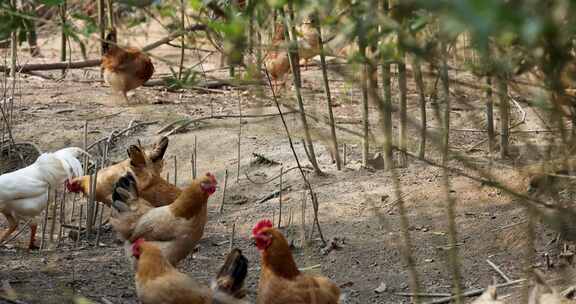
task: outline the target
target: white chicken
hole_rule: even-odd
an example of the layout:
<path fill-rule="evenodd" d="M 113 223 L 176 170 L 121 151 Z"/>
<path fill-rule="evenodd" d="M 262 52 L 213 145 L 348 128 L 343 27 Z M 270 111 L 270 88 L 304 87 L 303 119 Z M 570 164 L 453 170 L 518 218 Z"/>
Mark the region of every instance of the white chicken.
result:
<path fill-rule="evenodd" d="M 38 249 L 34 243 L 37 226 L 34 218 L 47 207 L 49 187 L 54 189 L 59 185 L 69 178 L 75 177 L 83 175 L 82 163 L 76 158 L 82 154 L 90 155 L 80 148 L 72 147 L 59 150 L 53 153 L 42 153 L 35 162 L 31 165 L 13 172 L 0 175 L 0 213 L 4 214 L 8 222 L 9 226 L 8 230 L 4 233 L 0 239 L 0 244 L 4 243 L 8 238 L 16 229 L 20 220 L 27 219 L 31 219 L 29 224 L 31 231 L 29 249 Z"/>

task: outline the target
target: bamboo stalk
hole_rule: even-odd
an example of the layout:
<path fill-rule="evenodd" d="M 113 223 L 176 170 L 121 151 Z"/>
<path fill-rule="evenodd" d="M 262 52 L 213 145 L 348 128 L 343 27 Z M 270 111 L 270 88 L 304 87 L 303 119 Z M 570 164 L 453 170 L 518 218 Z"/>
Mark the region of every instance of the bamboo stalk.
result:
<path fill-rule="evenodd" d="M 506 82 L 506 80 L 501 77 L 497 77 L 498 87 L 498 93 L 500 104 L 500 115 L 501 121 L 500 140 L 500 157 L 504 159 L 508 156 L 509 144 L 509 109 L 508 88 Z"/>
<path fill-rule="evenodd" d="M 222 199 L 219 211 L 220 214 L 224 213 L 223 212 L 225 202 L 226 194 L 227 183 L 228 175 L 228 169 L 225 170 L 224 182 L 224 186 L 223 190 Z"/>
<path fill-rule="evenodd" d="M 195 176 L 194 173 L 194 152 L 190 152 L 190 176 L 191 176 L 193 180 Z"/>
<path fill-rule="evenodd" d="M 98 222 L 98 227 L 96 239 L 95 246 L 98 247 L 100 246 L 100 237 L 102 228 L 103 220 L 103 214 L 105 209 L 103 204 L 102 203 L 100 210 L 100 214 Z"/>
<path fill-rule="evenodd" d="M 50 225 L 49 240 L 51 244 L 54 240 L 54 231 L 56 227 L 57 209 L 58 206 L 57 201 L 58 203 L 57 196 L 57 191 L 55 188 L 54 194 L 52 208 L 52 216 Z"/>
<path fill-rule="evenodd" d="M 48 215 L 50 208 L 50 201 L 51 187 L 48 187 L 48 200 L 47 205 L 44 211 L 44 216 L 42 224 L 42 232 L 41 237 L 40 250 L 44 250 L 47 244 L 46 243 L 46 230 L 48 223 Z"/>
<path fill-rule="evenodd" d="M 96 197 L 96 190 L 98 174 L 98 164 L 95 167 L 95 173 L 91 176 L 90 183 L 90 191 L 89 198 L 87 206 L 86 215 L 86 228 L 88 234 L 92 234 L 96 219 L 95 211 L 97 210 L 95 201 Z"/>
<path fill-rule="evenodd" d="M 456 295 L 455 304 L 463 303 L 462 294 L 462 277 L 458 258 L 457 235 L 455 205 L 455 199 L 451 196 L 450 185 L 450 174 L 446 167 L 449 157 L 449 143 L 450 121 L 450 107 L 449 82 L 447 64 L 448 53 L 446 42 L 443 42 L 441 47 L 442 49 L 442 67 L 440 72 L 443 88 L 443 92 L 445 100 L 445 105 L 443 119 L 442 154 L 442 164 L 444 167 L 442 176 L 443 184 L 443 190 L 445 195 L 448 227 L 448 247 L 449 245 L 448 258 L 449 264 L 452 275 L 454 294 Z M 441 120 L 439 110 L 436 110 L 439 122 Z"/>
<path fill-rule="evenodd" d="M 370 74 L 370 70 L 366 51 L 367 47 L 367 43 L 364 31 L 362 29 L 358 31 L 358 42 L 359 52 L 362 59 L 362 70 L 360 79 L 361 85 L 360 83 L 362 94 L 362 128 L 363 132 L 362 141 L 362 164 L 364 167 L 368 167 L 369 153 L 369 133 L 370 129 L 369 120 L 369 110 L 368 87 L 369 78 L 374 76 Z M 360 27 L 363 27 L 365 22 L 365 17 L 358 17 L 358 22 L 360 23 Z"/>
<path fill-rule="evenodd" d="M 233 251 L 232 250 L 234 247 L 235 236 L 236 224 L 237 219 L 236 219 L 233 221 L 231 234 L 230 236 L 229 247 L 229 251 Z"/>
<path fill-rule="evenodd" d="M 197 176 L 197 160 L 198 156 L 197 151 L 197 138 L 198 137 L 194 136 L 194 145 L 193 150 L 194 152 L 193 175 L 194 180 Z"/>
<path fill-rule="evenodd" d="M 181 39 L 181 47 L 180 58 L 178 75 L 178 79 L 181 80 L 182 78 L 183 73 L 184 69 L 185 51 L 185 37 L 183 36 L 179 39 Z M 186 8 L 184 0 L 180 0 L 181 20 L 181 30 L 184 31 L 185 29 L 185 8 Z"/>
<path fill-rule="evenodd" d="M 403 53 L 401 56 L 400 63 L 398 63 L 398 82 L 400 94 L 400 128 L 399 132 L 400 134 L 399 138 L 400 156 L 399 163 L 400 161 L 400 167 L 407 167 L 407 150 L 408 142 L 407 125 L 407 80 L 405 59 L 405 55 Z"/>
<path fill-rule="evenodd" d="M 87 150 L 88 144 L 88 120 L 85 120 L 84 125 L 84 135 L 83 150 L 85 151 L 89 151 Z M 86 155 L 84 155 L 83 160 L 83 167 L 86 171 L 88 168 L 88 156 Z"/>
<path fill-rule="evenodd" d="M 384 57 L 382 60 L 381 71 L 383 98 L 380 106 L 382 109 L 381 114 L 381 119 L 383 127 L 384 137 L 383 154 L 385 170 L 391 170 L 394 166 L 393 161 L 392 140 L 393 142 L 392 127 L 392 105 L 391 82 L 391 76 L 390 65 Z M 389 15 L 390 10 L 389 7 L 389 1 L 385 0 L 381 2 L 384 15 Z"/>
<path fill-rule="evenodd" d="M 241 164 L 241 147 L 242 127 L 242 112 L 241 101 L 242 99 L 240 94 L 238 90 L 238 101 L 239 121 L 238 133 L 237 150 L 237 166 L 236 183 L 240 182 L 239 181 L 240 172 Z"/>
<path fill-rule="evenodd" d="M 301 83 L 298 50 L 298 44 L 296 31 L 292 23 L 291 15 L 293 15 L 291 1 L 288 6 L 289 14 L 285 14 L 283 9 L 280 10 L 284 17 L 286 39 L 290 46 L 288 53 L 290 68 L 293 75 L 294 81 L 295 92 L 300 112 L 301 121 L 304 131 L 304 136 L 308 152 L 310 162 L 313 167 L 316 174 L 321 175 L 323 174 L 319 167 L 316 159 L 314 147 L 311 136 L 309 124 L 308 124 L 301 91 Z"/>
<path fill-rule="evenodd" d="M 449 159 L 449 145 L 450 123 L 450 113 L 451 109 L 450 100 L 449 81 L 448 68 L 447 58 L 448 54 L 446 42 L 442 46 L 442 65 L 440 75 L 441 80 L 443 89 L 443 93 L 445 100 L 443 120 L 443 136 L 442 141 L 443 145 L 442 154 L 442 162 L 445 166 Z"/>
<path fill-rule="evenodd" d="M 82 222 L 84 210 L 84 205 L 80 205 L 80 209 L 78 217 L 78 229 L 74 247 L 77 248 L 80 242 L 80 240 L 82 233 Z"/>
<path fill-rule="evenodd" d="M 282 165 L 280 169 L 279 182 L 279 213 L 278 224 L 277 223 L 278 230 L 281 226 L 282 214 L 282 202 L 283 196 L 282 198 L 283 182 L 283 167 Z"/>
<path fill-rule="evenodd" d="M 343 145 L 343 165 L 346 166 L 347 160 L 347 145 L 345 142 Z"/>
<path fill-rule="evenodd" d="M 306 234 L 306 209 L 307 203 L 306 205 L 307 200 L 305 195 L 303 201 L 302 199 L 301 210 L 301 241 L 302 247 L 304 247 L 307 241 Z M 312 225 L 312 230 L 314 230 L 314 225 Z"/>
<path fill-rule="evenodd" d="M 16 76 L 17 54 L 18 50 L 18 43 L 17 30 L 15 27 L 11 33 L 10 38 L 11 36 L 11 62 L 10 77 L 12 78 L 13 82 L 15 82 Z M 13 7 L 17 8 L 17 0 L 12 0 Z"/>
<path fill-rule="evenodd" d="M 113 0 L 107 0 L 107 9 L 108 25 L 110 28 L 114 28 L 115 27 L 114 20 L 114 13 Z"/>
<path fill-rule="evenodd" d="M 312 201 L 314 212 L 314 222 L 318 229 L 320 238 L 323 244 L 326 244 L 320 225 L 319 221 L 318 216 L 319 209 L 318 202 L 314 196 L 313 189 L 302 167 L 298 156 L 295 150 L 292 138 L 286 122 L 286 120 L 282 112 L 278 98 L 274 92 L 271 78 L 267 70 L 265 70 L 266 76 L 268 83 L 269 87 L 271 90 L 273 99 L 279 114 L 280 114 L 281 120 L 288 139 L 291 150 L 302 178 L 306 186 L 310 193 Z"/>
<path fill-rule="evenodd" d="M 78 195 L 79 194 L 75 193 L 72 200 L 72 206 L 70 216 L 70 222 L 73 222 L 76 206 L 76 203 L 78 199 Z"/>
<path fill-rule="evenodd" d="M 105 4 L 104 0 L 98 0 L 97 4 L 98 14 L 99 34 L 100 38 L 101 50 L 101 55 L 104 55 L 105 43 L 106 28 L 105 13 Z"/>
<path fill-rule="evenodd" d="M 177 187 L 178 181 L 178 168 L 177 157 L 178 156 L 174 155 L 174 185 L 176 185 Z"/>
<path fill-rule="evenodd" d="M 326 66 L 326 62 L 324 48 L 324 43 L 322 37 L 321 26 L 317 11 L 313 15 L 313 19 L 312 21 L 316 29 L 318 36 L 318 40 L 320 52 L 321 66 L 326 96 L 327 108 L 329 116 L 329 121 L 331 133 L 331 137 L 332 143 L 337 169 L 337 170 L 341 170 L 342 166 L 340 156 L 338 142 L 337 138 L 335 125 L 336 125 L 332 108 L 332 99 L 327 70 Z"/>
<path fill-rule="evenodd" d="M 66 191 L 63 191 L 62 198 L 60 202 L 59 229 L 57 244 L 57 246 L 60 246 L 62 240 L 63 232 L 63 225 L 66 224 L 65 210 L 66 204 Z"/>
<path fill-rule="evenodd" d="M 492 86 L 492 79 L 490 76 L 486 78 L 486 112 L 488 140 L 489 152 L 491 158 L 495 150 L 494 149 L 495 140 L 494 123 L 493 109 Z"/>
<path fill-rule="evenodd" d="M 421 122 L 420 133 L 420 139 L 419 143 L 418 154 L 419 158 L 424 159 L 425 157 L 426 146 L 427 136 L 427 122 L 426 101 L 425 88 L 422 73 L 420 59 L 416 56 L 414 56 L 413 61 L 413 70 L 414 76 L 418 91 L 419 97 L 420 118 Z"/>

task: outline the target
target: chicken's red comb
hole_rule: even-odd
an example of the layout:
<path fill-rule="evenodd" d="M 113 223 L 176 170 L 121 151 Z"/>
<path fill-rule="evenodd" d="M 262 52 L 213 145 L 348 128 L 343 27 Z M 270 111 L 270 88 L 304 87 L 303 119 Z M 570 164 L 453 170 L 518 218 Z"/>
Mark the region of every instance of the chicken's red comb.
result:
<path fill-rule="evenodd" d="M 257 235 L 262 229 L 267 228 L 272 228 L 273 226 L 271 221 L 267 219 L 266 219 L 258 222 L 254 227 L 252 231 L 253 236 L 254 235 Z"/>
<path fill-rule="evenodd" d="M 217 184 L 217 181 L 215 177 L 212 173 L 208 172 L 207 171 L 206 176 L 210 178 L 210 179 L 213 184 Z"/>
<path fill-rule="evenodd" d="M 132 246 L 133 250 L 134 248 L 138 248 L 145 242 L 144 238 L 138 238 L 137 240 L 133 242 Z"/>

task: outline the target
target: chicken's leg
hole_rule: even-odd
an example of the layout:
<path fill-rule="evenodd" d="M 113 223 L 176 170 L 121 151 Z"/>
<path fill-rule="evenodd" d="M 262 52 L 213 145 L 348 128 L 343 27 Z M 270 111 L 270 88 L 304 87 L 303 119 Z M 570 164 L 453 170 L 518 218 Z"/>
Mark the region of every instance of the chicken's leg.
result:
<path fill-rule="evenodd" d="M 2 245 L 16 229 L 18 225 L 18 221 L 11 215 L 6 213 L 3 213 L 5 216 L 8 222 L 9 226 L 8 230 L 6 230 L 0 239 L 0 245 Z"/>
<path fill-rule="evenodd" d="M 29 250 L 35 250 L 39 249 L 39 247 L 35 245 L 35 237 L 37 229 L 37 224 L 35 223 L 31 223 L 29 224 L 30 230 L 30 237 Z"/>
<path fill-rule="evenodd" d="M 129 104 L 129 99 L 127 93 L 127 91 L 121 91 L 121 96 L 123 100 L 126 103 L 124 104 Z"/>

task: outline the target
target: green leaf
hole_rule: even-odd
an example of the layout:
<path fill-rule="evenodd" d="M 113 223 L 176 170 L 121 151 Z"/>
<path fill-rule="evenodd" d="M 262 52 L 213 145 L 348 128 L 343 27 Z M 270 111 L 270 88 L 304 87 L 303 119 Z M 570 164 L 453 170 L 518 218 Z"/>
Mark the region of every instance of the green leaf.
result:
<path fill-rule="evenodd" d="M 50 6 L 56 6 L 64 4 L 65 0 L 41 0 L 39 1 L 42 5 L 43 4 Z"/>

